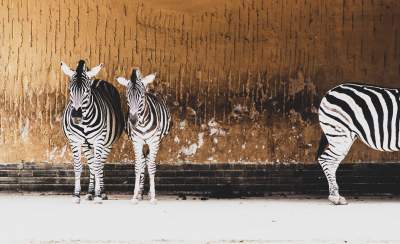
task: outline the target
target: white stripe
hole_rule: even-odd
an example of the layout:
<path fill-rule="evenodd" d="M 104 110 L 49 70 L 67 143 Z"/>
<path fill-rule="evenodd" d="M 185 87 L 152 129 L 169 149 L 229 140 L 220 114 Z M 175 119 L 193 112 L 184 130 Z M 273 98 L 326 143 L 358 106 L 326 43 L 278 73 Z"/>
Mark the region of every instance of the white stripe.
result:
<path fill-rule="evenodd" d="M 396 129 L 396 119 L 398 115 L 398 108 L 396 99 L 394 95 L 390 92 L 386 90 L 385 90 L 391 99 L 393 106 L 393 111 L 391 125 L 391 137 L 390 148 L 393 150 L 399 150 L 397 147 L 397 135 L 398 131 Z"/>

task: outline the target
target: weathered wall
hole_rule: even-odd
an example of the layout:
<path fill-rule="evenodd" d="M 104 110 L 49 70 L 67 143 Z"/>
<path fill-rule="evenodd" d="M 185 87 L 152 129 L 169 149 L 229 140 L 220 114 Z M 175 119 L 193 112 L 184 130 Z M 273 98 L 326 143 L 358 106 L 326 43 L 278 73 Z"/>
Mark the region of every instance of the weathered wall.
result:
<path fill-rule="evenodd" d="M 129 76 L 132 67 L 139 66 L 145 73 L 157 71 L 159 77 L 153 89 L 166 96 L 172 111 L 174 124 L 171 134 L 163 142 L 158 159 L 162 162 L 176 163 L 181 161 L 202 162 L 313 162 L 320 134 L 316 114 L 319 100 L 326 90 L 345 80 L 363 81 L 372 84 L 395 87 L 400 85 L 400 0 L 290 0 L 240 1 L 236 0 L 200 1 L 157 0 L 145 1 L 110 0 L 0 0 L 0 162 L 33 161 L 70 162 L 70 152 L 60 128 L 60 118 L 68 97 L 67 78 L 60 73 L 59 61 L 63 60 L 72 66 L 81 58 L 85 58 L 92 67 L 102 61 L 106 66 L 97 77 L 110 80 L 122 93 L 123 89 L 112 79 L 118 75 Z M 390 161 L 399 159 L 400 153 L 375 153 L 359 143 L 353 147 L 347 161 Z M 125 134 L 114 147 L 110 161 L 128 161 L 134 158 L 130 143 Z"/>

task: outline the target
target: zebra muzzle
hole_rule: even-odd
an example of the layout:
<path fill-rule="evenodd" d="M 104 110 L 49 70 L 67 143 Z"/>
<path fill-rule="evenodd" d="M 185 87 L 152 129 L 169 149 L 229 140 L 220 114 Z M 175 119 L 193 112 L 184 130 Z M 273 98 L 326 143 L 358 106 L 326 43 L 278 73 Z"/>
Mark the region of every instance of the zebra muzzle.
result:
<path fill-rule="evenodd" d="M 135 127 L 138 121 L 138 117 L 137 114 L 131 115 L 133 114 L 129 114 L 129 122 Z"/>
<path fill-rule="evenodd" d="M 79 110 L 73 109 L 71 114 L 72 120 L 73 123 L 76 124 L 80 124 L 82 120 L 83 115 L 82 114 L 82 110 L 81 108 L 77 109 Z"/>

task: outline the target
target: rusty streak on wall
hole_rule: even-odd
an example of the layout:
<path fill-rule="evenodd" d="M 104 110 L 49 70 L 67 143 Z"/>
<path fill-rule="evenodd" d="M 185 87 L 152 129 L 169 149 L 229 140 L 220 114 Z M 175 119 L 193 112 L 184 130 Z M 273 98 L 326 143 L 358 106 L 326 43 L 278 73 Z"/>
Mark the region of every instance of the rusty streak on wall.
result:
<path fill-rule="evenodd" d="M 320 134 L 317 118 L 318 103 L 324 92 L 345 80 L 350 80 L 392 87 L 400 86 L 400 2 L 396 0 L 270 0 L 248 1 L 242 0 L 196 1 L 160 0 L 142 1 L 114 0 L 0 0 L 0 162 L 33 161 L 67 162 L 71 160 L 70 152 L 60 127 L 60 118 L 68 97 L 67 78 L 60 72 L 59 63 L 61 59 L 72 66 L 82 57 L 92 66 L 102 63 L 106 65 L 98 77 L 112 82 L 124 96 L 123 90 L 113 79 L 118 75 L 130 76 L 131 68 L 138 65 L 145 73 L 156 71 L 159 75 L 152 89 L 166 96 L 172 111 L 174 125 L 171 133 L 163 142 L 158 158 L 163 164 L 187 161 L 198 163 L 208 162 L 307 163 L 313 162 Z M 377 153 L 357 143 L 346 161 L 390 161 L 399 159 L 399 153 Z M 114 147 L 109 161 L 130 161 L 134 158 L 131 144 L 125 134 Z"/>

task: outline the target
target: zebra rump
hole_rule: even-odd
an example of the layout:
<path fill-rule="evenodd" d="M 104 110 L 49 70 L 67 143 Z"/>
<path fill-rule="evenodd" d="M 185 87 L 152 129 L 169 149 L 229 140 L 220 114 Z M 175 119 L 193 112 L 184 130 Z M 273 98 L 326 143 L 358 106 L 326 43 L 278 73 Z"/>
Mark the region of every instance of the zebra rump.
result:
<path fill-rule="evenodd" d="M 400 105 L 399 102 L 400 97 L 398 89 L 393 89 L 364 85 L 347 83 L 336 87 L 330 90 L 321 101 L 321 105 L 319 110 L 321 126 L 328 127 L 341 127 L 341 130 L 330 130 L 330 132 L 325 134 L 328 138 L 339 137 L 343 137 L 347 136 L 353 139 L 359 138 L 370 147 L 376 150 L 385 151 L 398 151 L 400 148 L 399 134 L 400 130 L 400 115 L 398 109 Z M 349 131 L 349 135 L 342 132 Z"/>
<path fill-rule="evenodd" d="M 333 203 L 339 205 L 347 204 L 346 199 L 339 194 L 339 187 L 336 180 L 336 172 L 340 163 L 346 156 L 355 140 L 359 139 L 373 149 L 383 151 L 400 151 L 400 116 L 399 112 L 400 100 L 399 90 L 351 83 L 347 83 L 338 86 L 328 91 L 321 101 L 319 109 L 319 120 L 321 128 L 323 132 L 317 154 L 317 159 L 323 170 L 327 179 L 329 186 L 329 195 L 328 199 Z"/>

